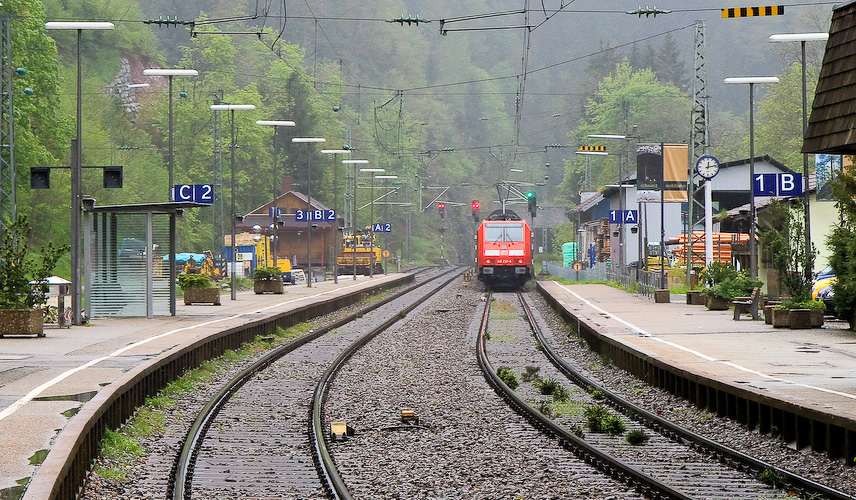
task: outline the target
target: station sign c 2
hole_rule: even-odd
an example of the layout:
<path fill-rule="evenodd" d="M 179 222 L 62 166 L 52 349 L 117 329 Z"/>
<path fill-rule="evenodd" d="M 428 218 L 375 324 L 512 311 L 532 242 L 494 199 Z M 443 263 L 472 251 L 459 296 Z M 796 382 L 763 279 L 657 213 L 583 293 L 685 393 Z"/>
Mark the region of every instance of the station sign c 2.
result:
<path fill-rule="evenodd" d="M 214 185 L 208 184 L 201 184 L 199 185 L 175 185 L 173 188 L 173 192 L 174 196 L 171 198 L 175 201 L 203 203 L 204 204 L 214 204 Z"/>

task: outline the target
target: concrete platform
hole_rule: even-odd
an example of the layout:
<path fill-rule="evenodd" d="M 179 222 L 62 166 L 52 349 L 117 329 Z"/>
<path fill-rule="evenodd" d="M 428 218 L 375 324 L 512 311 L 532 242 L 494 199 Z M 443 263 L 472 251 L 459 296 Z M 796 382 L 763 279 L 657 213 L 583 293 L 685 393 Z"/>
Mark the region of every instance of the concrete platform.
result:
<path fill-rule="evenodd" d="M 683 385 L 672 391 L 688 393 L 691 399 L 703 391 L 695 386 L 727 391 L 751 401 L 746 418 L 747 404 L 729 403 L 740 408 L 734 413 L 764 426 L 765 411 L 770 414 L 778 407 L 795 413 L 798 426 L 801 418 L 825 420 L 824 427 L 812 423 L 810 433 L 800 445 L 829 446 L 836 452 L 842 445 L 830 442 L 841 436 L 852 449 L 856 427 L 856 336 L 843 321 L 828 322 L 821 328 L 798 330 L 775 328 L 761 321 L 733 320 L 733 311 L 710 311 L 700 305 L 687 305 L 684 300 L 673 299 L 672 303 L 661 303 L 604 285 L 563 285 L 556 282 L 539 282 L 540 288 L 563 309 L 611 343 L 618 343 L 644 363 L 645 374 L 665 366 L 669 376 L 680 380 L 660 384 Z M 700 400 L 710 399 L 711 395 L 701 394 Z"/>
<path fill-rule="evenodd" d="M 402 278 L 403 274 L 368 276 L 340 276 L 338 285 L 331 280 L 315 283 L 311 288 L 304 285 L 287 286 L 283 295 L 256 295 L 252 291 L 238 292 L 236 301 L 223 294 L 220 306 L 204 304 L 185 305 L 179 300 L 176 316 L 146 318 L 94 318 L 90 326 L 75 326 L 65 329 L 46 329 L 44 338 L 0 338 L 0 491 L 20 486 L 36 473 L 38 466 L 31 463 L 47 453 L 72 417 L 103 388 L 130 370 L 139 368 L 163 353 L 247 322 L 297 309 L 314 302 L 320 302 L 386 285 Z"/>

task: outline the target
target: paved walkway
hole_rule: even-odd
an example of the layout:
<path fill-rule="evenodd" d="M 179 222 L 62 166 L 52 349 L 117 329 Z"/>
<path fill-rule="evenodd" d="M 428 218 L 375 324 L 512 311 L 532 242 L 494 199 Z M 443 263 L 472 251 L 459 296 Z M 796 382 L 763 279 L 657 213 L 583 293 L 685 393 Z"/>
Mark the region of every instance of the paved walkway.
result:
<path fill-rule="evenodd" d="M 846 323 L 829 321 L 820 329 L 797 330 L 774 328 L 761 321 L 733 320 L 733 311 L 709 311 L 703 306 L 686 304 L 684 296 L 672 296 L 673 303 L 657 304 L 650 300 L 604 285 L 562 285 L 556 282 L 542 282 L 545 289 L 567 309 L 596 325 L 601 333 L 652 357 L 664 360 L 687 371 L 802 406 L 856 420 L 856 333 L 849 331 Z"/>
<path fill-rule="evenodd" d="M 400 278 L 401 273 L 368 277 L 340 276 L 338 285 L 333 280 L 316 283 L 311 288 L 304 285 L 287 286 L 283 295 L 256 295 L 251 291 L 239 292 L 234 302 L 227 293 L 221 297 L 222 306 L 198 304 L 186 306 L 179 300 L 176 317 L 166 316 L 151 318 L 94 318 L 90 326 L 75 326 L 65 329 L 46 329 L 44 338 L 0 338 L 0 491 L 17 486 L 19 480 L 30 478 L 37 468 L 30 460 L 38 462 L 72 416 L 103 387 L 125 372 L 148 361 L 167 350 L 242 323 L 250 316 L 254 319 L 275 314 L 338 295 L 345 295 Z"/>

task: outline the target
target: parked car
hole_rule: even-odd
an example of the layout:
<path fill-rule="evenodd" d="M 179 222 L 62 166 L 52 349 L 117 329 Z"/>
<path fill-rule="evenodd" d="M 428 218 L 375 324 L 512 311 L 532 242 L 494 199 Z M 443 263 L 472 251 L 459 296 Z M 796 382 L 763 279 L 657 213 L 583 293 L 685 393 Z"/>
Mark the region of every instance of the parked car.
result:
<path fill-rule="evenodd" d="M 831 267 L 825 267 L 817 276 L 812 285 L 812 300 L 817 301 L 822 301 L 825 305 L 827 314 L 834 314 L 833 295 L 833 284 L 838 280 Z"/>

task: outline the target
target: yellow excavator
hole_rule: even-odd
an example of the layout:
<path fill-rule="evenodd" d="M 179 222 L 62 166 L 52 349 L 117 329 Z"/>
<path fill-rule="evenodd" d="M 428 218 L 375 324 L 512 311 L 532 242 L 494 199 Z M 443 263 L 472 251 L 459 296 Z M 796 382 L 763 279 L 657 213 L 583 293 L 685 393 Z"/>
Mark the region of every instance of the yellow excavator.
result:
<path fill-rule="evenodd" d="M 266 237 L 262 237 L 255 243 L 256 251 L 257 267 L 276 267 L 281 271 L 283 283 L 289 283 L 294 284 L 295 281 L 292 272 L 291 264 L 289 258 L 278 257 L 276 261 L 276 266 L 274 264 L 271 239 Z"/>
<path fill-rule="evenodd" d="M 372 234 L 357 233 L 359 234 L 345 237 L 343 254 L 337 257 L 338 274 L 353 274 L 355 258 L 356 260 L 356 273 L 367 275 L 373 267 L 373 274 L 383 274 L 383 268 L 381 264 L 381 248 L 372 245 L 371 240 Z"/>

